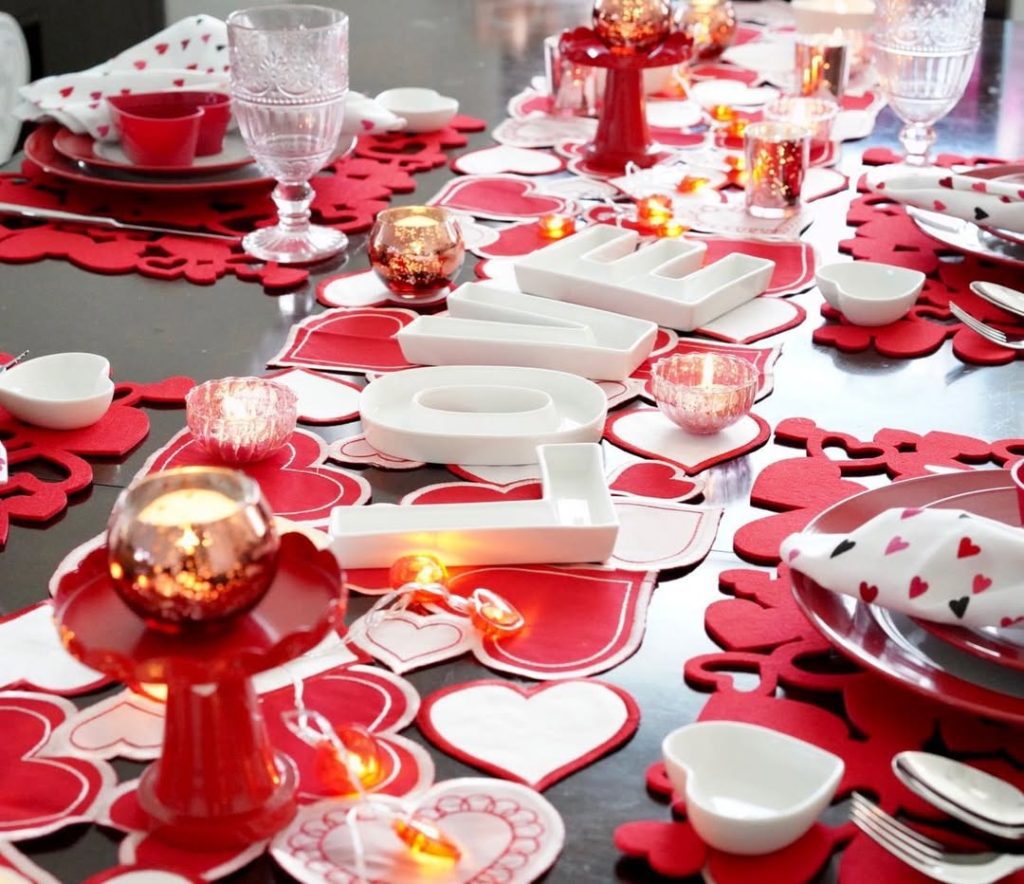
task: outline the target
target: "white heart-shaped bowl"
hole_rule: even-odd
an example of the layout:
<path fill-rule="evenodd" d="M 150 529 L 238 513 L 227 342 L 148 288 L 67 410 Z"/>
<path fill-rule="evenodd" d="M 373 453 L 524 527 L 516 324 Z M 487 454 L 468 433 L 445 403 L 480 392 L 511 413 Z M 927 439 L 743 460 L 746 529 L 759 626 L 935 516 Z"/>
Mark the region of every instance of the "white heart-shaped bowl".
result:
<path fill-rule="evenodd" d="M 815 275 L 818 286 L 825 300 L 832 306 L 842 312 L 851 323 L 862 326 L 878 326 L 888 324 L 902 318 L 914 304 L 924 285 L 925 275 L 919 271 L 878 262 L 862 261 L 850 261 L 829 264 L 818 268 Z"/>
<path fill-rule="evenodd" d="M 422 133 L 438 131 L 446 126 L 457 113 L 459 104 L 456 99 L 441 95 L 434 90 L 420 87 L 403 87 L 385 91 L 377 95 L 375 100 L 387 110 L 406 120 L 406 131 L 412 133 Z"/>
<path fill-rule="evenodd" d="M 662 746 L 664 763 L 675 793 L 685 799 L 687 816 L 699 836 L 711 847 L 734 854 L 759 855 L 774 852 L 792 843 L 805 834 L 831 800 L 844 771 L 844 762 L 837 756 L 811 744 L 764 727 L 732 721 L 706 721 L 683 726 L 665 736 Z"/>
<path fill-rule="evenodd" d="M 110 365 L 106 358 L 97 354 L 71 352 L 48 355 L 27 361 L 0 374 L 0 404 L 15 417 L 23 422 L 50 429 L 69 430 L 92 425 L 104 415 L 112 402 L 114 385 L 109 376 Z"/>

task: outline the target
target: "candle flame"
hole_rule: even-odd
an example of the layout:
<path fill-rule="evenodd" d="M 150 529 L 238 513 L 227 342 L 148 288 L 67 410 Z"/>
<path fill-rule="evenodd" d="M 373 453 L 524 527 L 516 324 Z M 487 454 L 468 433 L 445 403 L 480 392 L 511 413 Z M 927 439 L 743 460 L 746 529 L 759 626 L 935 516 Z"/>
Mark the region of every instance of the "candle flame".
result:
<path fill-rule="evenodd" d="M 700 386 L 706 388 L 712 386 L 714 382 L 714 355 L 710 353 L 704 355 L 702 362 L 702 370 Z"/>
<path fill-rule="evenodd" d="M 441 860 L 456 862 L 461 858 L 461 850 L 438 826 L 420 818 L 410 816 L 395 818 L 392 824 L 392 828 L 401 841 L 409 848 L 411 854 L 420 861 Z"/>

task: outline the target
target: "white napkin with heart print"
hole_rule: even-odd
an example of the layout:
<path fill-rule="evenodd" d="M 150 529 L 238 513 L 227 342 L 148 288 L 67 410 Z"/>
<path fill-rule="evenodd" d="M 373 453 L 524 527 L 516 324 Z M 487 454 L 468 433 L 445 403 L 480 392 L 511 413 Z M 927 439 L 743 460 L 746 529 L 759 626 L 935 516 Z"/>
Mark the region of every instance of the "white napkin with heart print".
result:
<path fill-rule="evenodd" d="M 229 55 L 226 23 L 212 16 L 198 15 L 183 19 L 105 62 L 81 72 L 51 76 L 31 83 L 19 89 L 19 102 L 13 113 L 22 120 L 54 119 L 75 133 L 87 132 L 99 141 L 116 139 L 106 99 L 110 95 L 180 90 L 184 91 L 215 90 L 227 92 L 229 88 Z M 404 128 L 405 121 L 360 93 L 350 92 L 347 98 L 343 137 Z"/>
<path fill-rule="evenodd" d="M 822 587 L 923 619 L 972 627 L 1009 625 L 1024 614 L 1024 530 L 960 510 L 897 508 L 886 510 L 847 534 L 798 533 L 786 538 L 781 547 L 782 558 L 793 569 L 809 577 Z"/>
<path fill-rule="evenodd" d="M 1020 233 L 1024 231 L 1024 173 L 1012 176 L 1007 180 L 989 179 L 955 173 L 945 168 L 932 168 L 912 170 L 905 166 L 885 166 L 868 172 L 865 178 L 867 186 L 873 191 L 897 202 L 925 210 L 963 219 L 985 227 L 992 227 Z"/>

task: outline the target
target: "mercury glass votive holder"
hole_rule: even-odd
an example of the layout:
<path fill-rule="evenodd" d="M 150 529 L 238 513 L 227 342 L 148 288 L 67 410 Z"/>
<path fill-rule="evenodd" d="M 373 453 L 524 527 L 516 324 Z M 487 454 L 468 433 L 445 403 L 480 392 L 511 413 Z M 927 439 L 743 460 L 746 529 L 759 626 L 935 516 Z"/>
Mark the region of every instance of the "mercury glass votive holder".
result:
<path fill-rule="evenodd" d="M 108 525 L 108 565 L 114 588 L 128 606 L 153 627 L 174 632 L 190 626 L 220 622 L 240 614 L 257 604 L 270 586 L 276 572 L 279 540 L 273 521 L 273 515 L 256 482 L 241 472 L 219 467 L 187 467 L 152 474 L 124 490 L 115 504 Z"/>
<path fill-rule="evenodd" d="M 812 142 L 830 142 L 833 126 L 839 111 L 839 104 L 829 97 L 803 96 L 784 96 L 766 105 L 763 111 L 763 119 L 770 122 L 789 123 L 805 128 L 810 132 Z"/>
<path fill-rule="evenodd" d="M 843 33 L 838 29 L 831 34 L 796 34 L 794 45 L 794 59 L 797 91 L 803 95 L 829 95 L 837 101 L 843 97 L 848 78 L 849 48 Z"/>
<path fill-rule="evenodd" d="M 658 407 L 667 417 L 687 432 L 697 435 L 708 435 L 719 432 L 748 414 L 753 405 L 758 385 L 758 371 L 749 361 L 725 354 L 715 353 L 677 354 L 660 360 L 652 366 L 652 391 Z"/>
<path fill-rule="evenodd" d="M 635 54 L 651 50 L 668 37 L 672 29 L 672 10 L 669 0 L 595 0 L 592 12 L 593 28 L 598 38 L 615 52 L 621 54 Z"/>
<path fill-rule="evenodd" d="M 238 464 L 262 460 L 279 450 L 294 432 L 297 420 L 297 395 L 289 388 L 268 379 L 252 377 L 230 377 L 205 382 L 191 390 L 186 397 L 187 424 L 194 438 L 210 453 L 225 463 Z"/>
<path fill-rule="evenodd" d="M 452 281 L 461 269 L 466 253 L 461 231 L 454 215 L 446 209 L 434 206 L 407 206 L 383 210 L 378 214 L 369 236 L 368 253 L 371 266 L 390 291 L 410 299 L 432 294 Z"/>
<path fill-rule="evenodd" d="M 785 218 L 799 209 L 801 191 L 809 156 L 810 134 L 807 129 L 790 123 L 760 122 L 747 127 L 744 136 L 746 177 L 745 199 L 747 211 L 754 217 L 772 219 Z"/>
<path fill-rule="evenodd" d="M 737 26 L 736 16 L 731 0 L 689 0 L 678 8 L 675 17 L 676 28 L 693 38 L 693 58 L 702 61 L 708 61 L 718 58 L 733 42 Z"/>

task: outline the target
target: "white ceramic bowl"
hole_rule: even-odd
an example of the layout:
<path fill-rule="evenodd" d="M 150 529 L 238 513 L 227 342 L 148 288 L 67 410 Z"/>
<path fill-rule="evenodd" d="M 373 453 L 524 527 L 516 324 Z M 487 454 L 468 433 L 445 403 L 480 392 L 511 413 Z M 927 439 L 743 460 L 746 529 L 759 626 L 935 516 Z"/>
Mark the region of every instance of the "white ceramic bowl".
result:
<path fill-rule="evenodd" d="M 823 296 L 830 305 L 841 311 L 851 323 L 863 326 L 877 326 L 889 324 L 903 317 L 914 304 L 925 282 L 925 275 L 919 271 L 881 263 L 865 261 L 850 261 L 825 265 L 816 271 L 816 281 Z"/>
<path fill-rule="evenodd" d="M 413 133 L 431 132 L 440 130 L 447 125 L 458 111 L 459 104 L 456 99 L 441 95 L 434 90 L 420 87 L 403 87 L 385 91 L 377 95 L 375 100 L 387 110 L 406 120 L 406 131 Z"/>
<path fill-rule="evenodd" d="M 811 744 L 764 727 L 731 721 L 706 721 L 683 726 L 667 735 L 662 744 L 663 759 L 675 792 L 685 799 L 688 818 L 700 837 L 711 847 L 734 854 L 759 855 L 782 849 L 805 834 L 831 800 L 845 769 L 842 759 Z"/>
<path fill-rule="evenodd" d="M 0 404 L 15 417 L 23 422 L 50 429 L 61 430 L 75 429 L 91 425 L 104 416 L 112 401 L 115 386 L 109 376 L 110 365 L 107 359 L 95 354 L 71 352 L 48 355 L 24 362 L 0 374 Z"/>

